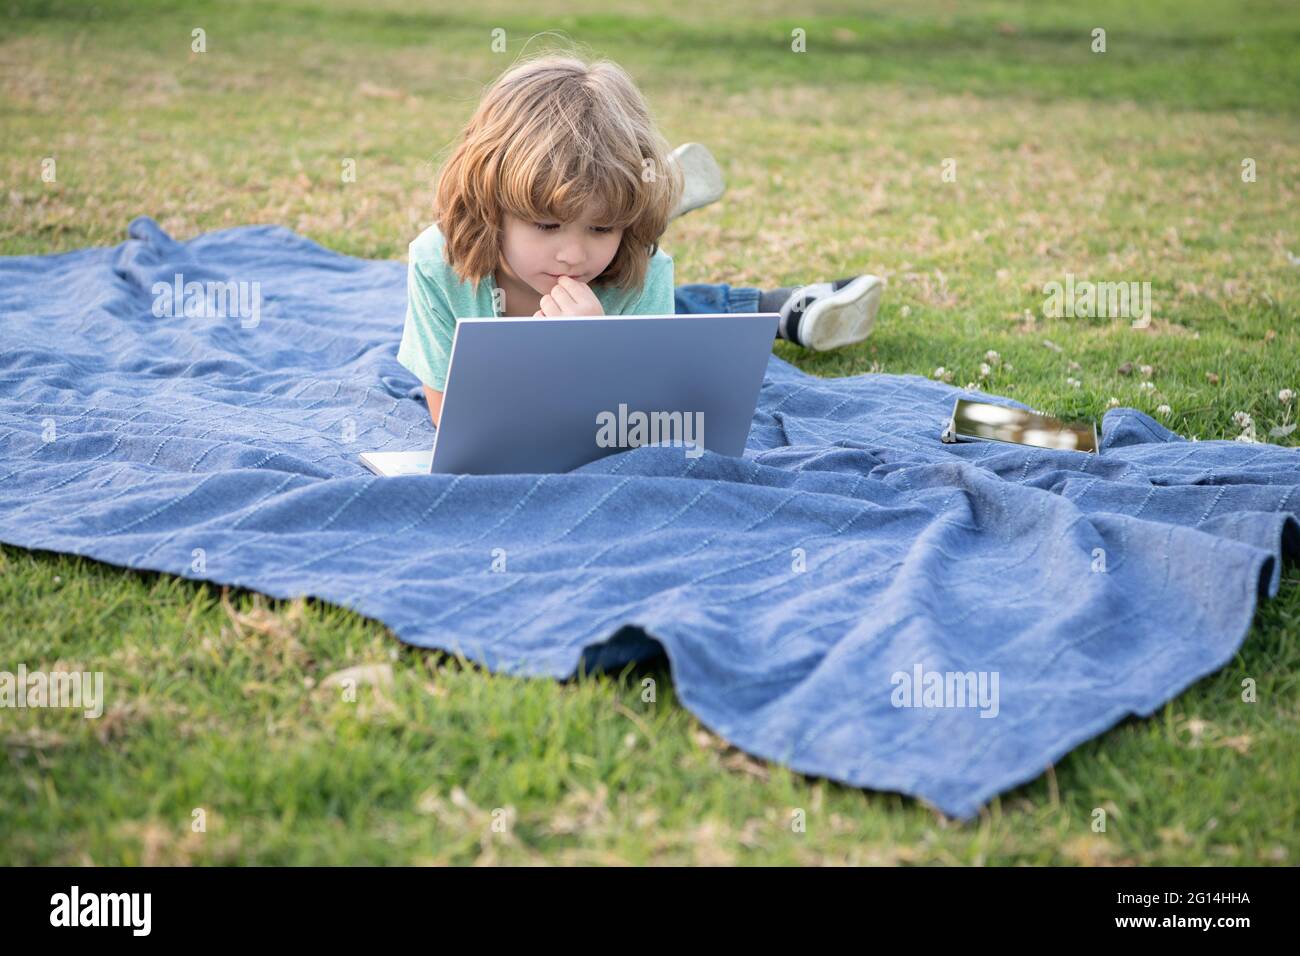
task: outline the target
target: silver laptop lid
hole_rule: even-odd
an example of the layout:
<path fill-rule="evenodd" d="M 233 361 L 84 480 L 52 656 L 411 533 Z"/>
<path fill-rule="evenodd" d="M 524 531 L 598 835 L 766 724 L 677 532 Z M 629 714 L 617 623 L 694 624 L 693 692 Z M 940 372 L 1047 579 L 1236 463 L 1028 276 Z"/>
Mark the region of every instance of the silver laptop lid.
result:
<path fill-rule="evenodd" d="M 562 473 L 607 455 L 654 442 L 681 446 L 683 454 L 696 458 L 705 449 L 729 456 L 742 456 L 776 331 L 777 313 L 707 315 L 463 318 L 456 325 L 442 411 L 433 449 L 432 473 Z"/>

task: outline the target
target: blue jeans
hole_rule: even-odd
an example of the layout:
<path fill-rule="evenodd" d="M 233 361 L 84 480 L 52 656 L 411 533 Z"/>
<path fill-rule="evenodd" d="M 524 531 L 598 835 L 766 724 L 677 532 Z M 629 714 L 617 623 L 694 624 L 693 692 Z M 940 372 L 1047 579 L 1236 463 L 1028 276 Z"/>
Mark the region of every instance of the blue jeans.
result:
<path fill-rule="evenodd" d="M 754 288 L 735 287 L 725 284 L 712 284 L 698 283 L 677 286 L 674 291 L 675 313 L 683 315 L 692 314 L 751 313 L 760 311 L 759 306 L 761 290 Z"/>

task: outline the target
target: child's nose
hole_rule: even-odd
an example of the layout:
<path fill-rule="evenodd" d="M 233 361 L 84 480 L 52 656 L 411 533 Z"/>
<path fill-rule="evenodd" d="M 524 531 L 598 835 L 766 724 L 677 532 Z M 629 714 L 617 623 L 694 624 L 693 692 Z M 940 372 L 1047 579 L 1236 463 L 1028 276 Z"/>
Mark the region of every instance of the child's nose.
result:
<path fill-rule="evenodd" d="M 561 247 L 559 257 L 561 261 L 568 262 L 574 262 L 581 261 L 584 255 L 583 246 L 581 241 L 574 240 L 567 243 Z"/>

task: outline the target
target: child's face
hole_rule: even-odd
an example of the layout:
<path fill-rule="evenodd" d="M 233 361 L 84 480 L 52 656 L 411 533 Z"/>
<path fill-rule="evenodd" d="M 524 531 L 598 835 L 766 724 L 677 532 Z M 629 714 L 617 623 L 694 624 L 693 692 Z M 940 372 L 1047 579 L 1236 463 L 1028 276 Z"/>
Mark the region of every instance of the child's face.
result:
<path fill-rule="evenodd" d="M 617 253 L 624 230 L 607 227 L 587 210 L 581 221 L 561 223 L 557 220 L 548 220 L 538 224 L 505 213 L 501 266 L 507 274 L 521 281 L 541 295 L 551 292 L 561 275 L 570 275 L 579 282 L 589 283 L 603 272 Z"/>

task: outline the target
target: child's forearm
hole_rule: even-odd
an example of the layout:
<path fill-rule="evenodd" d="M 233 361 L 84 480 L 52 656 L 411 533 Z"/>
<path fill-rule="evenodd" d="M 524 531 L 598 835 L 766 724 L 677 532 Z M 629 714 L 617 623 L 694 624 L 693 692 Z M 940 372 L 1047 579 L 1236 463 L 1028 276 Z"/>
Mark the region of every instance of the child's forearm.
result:
<path fill-rule="evenodd" d="M 432 422 L 436 427 L 439 423 L 443 400 L 443 392 L 435 390 L 429 386 L 425 385 L 424 390 L 426 401 L 430 414 Z"/>

